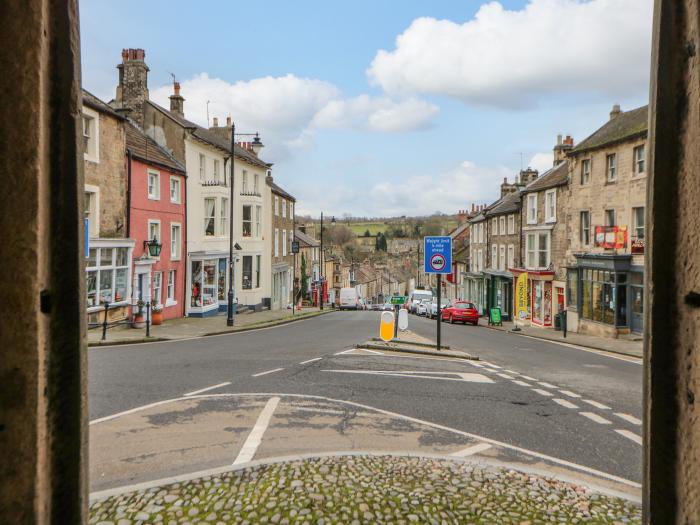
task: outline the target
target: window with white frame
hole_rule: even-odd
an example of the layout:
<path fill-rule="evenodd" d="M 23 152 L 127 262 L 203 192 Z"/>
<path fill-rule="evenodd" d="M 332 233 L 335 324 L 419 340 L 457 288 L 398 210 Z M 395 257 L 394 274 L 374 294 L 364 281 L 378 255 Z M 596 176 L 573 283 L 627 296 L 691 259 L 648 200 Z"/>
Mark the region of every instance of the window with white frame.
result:
<path fill-rule="evenodd" d="M 86 185 L 84 195 L 84 218 L 88 219 L 89 237 L 99 237 L 100 226 L 99 213 L 99 187 L 97 186 Z"/>
<path fill-rule="evenodd" d="M 478 270 L 476 271 L 482 271 L 483 269 L 483 250 L 479 249 L 478 252 Z"/>
<path fill-rule="evenodd" d="M 581 244 L 585 246 L 590 244 L 590 211 L 581 211 L 580 214 L 579 228 L 580 240 Z"/>
<path fill-rule="evenodd" d="M 220 182 L 219 177 L 219 160 L 217 159 L 213 159 L 213 181 L 218 182 Z"/>
<path fill-rule="evenodd" d="M 226 236 L 229 231 L 229 226 L 228 222 L 229 216 L 229 198 L 221 198 L 220 217 L 220 227 L 219 236 Z"/>
<path fill-rule="evenodd" d="M 99 113 L 87 107 L 83 107 L 82 120 L 82 134 L 84 149 L 84 159 L 97 163 L 99 162 Z"/>
<path fill-rule="evenodd" d="M 117 247 L 113 248 L 90 248 L 86 264 L 87 290 L 87 308 L 99 307 L 105 303 L 115 304 L 120 303 L 125 303 L 127 300 L 130 260 L 128 247 Z"/>
<path fill-rule="evenodd" d="M 283 230 L 282 233 L 282 255 L 283 257 L 287 255 L 287 230 Z"/>
<path fill-rule="evenodd" d="M 556 189 L 550 189 L 545 194 L 545 222 L 549 223 L 556 222 Z"/>
<path fill-rule="evenodd" d="M 491 234 L 494 235 L 498 235 L 498 220 L 495 216 L 491 221 Z"/>
<path fill-rule="evenodd" d="M 482 243 L 484 242 L 484 229 L 485 223 L 483 222 L 482 221 L 479 225 L 479 242 Z"/>
<path fill-rule="evenodd" d="M 206 159 L 205 155 L 200 153 L 199 156 L 199 166 L 200 180 L 205 182 L 206 178 Z"/>
<path fill-rule="evenodd" d="M 499 264 L 498 266 L 499 270 L 504 271 L 506 268 L 506 246 L 504 245 L 499 245 Z"/>
<path fill-rule="evenodd" d="M 502 236 L 506 234 L 506 220 L 505 216 L 501 216 L 499 219 L 499 232 Z"/>
<path fill-rule="evenodd" d="M 527 258 L 526 260 L 528 269 L 546 269 L 550 263 L 550 232 L 538 232 L 528 233 L 526 245 Z"/>
<path fill-rule="evenodd" d="M 171 304 L 175 302 L 175 294 L 176 270 L 168 270 L 167 294 L 167 300 L 166 302 Z"/>
<path fill-rule="evenodd" d="M 181 225 L 176 223 L 171 223 L 171 240 L 170 238 L 171 246 L 171 251 L 170 256 L 171 260 L 179 260 L 181 257 Z"/>
<path fill-rule="evenodd" d="M 645 207 L 632 207 L 632 216 L 633 232 L 636 239 L 644 239 L 645 229 Z"/>
<path fill-rule="evenodd" d="M 585 185 L 589 183 L 590 179 L 591 169 L 591 158 L 587 159 L 583 159 L 581 162 L 581 170 L 580 181 L 581 185 Z"/>
<path fill-rule="evenodd" d="M 646 159 L 645 154 L 645 145 L 641 145 L 634 148 L 633 155 L 634 162 L 633 171 L 637 175 L 645 173 L 645 163 Z"/>
<path fill-rule="evenodd" d="M 162 304 L 162 272 L 154 272 L 152 278 L 152 291 L 151 306 L 156 306 Z"/>
<path fill-rule="evenodd" d="M 507 250 L 508 248 L 508 260 L 507 265 L 508 263 L 508 268 L 513 268 L 515 267 L 514 254 L 514 246 L 513 244 L 509 244 Z"/>
<path fill-rule="evenodd" d="M 279 203 L 279 199 L 276 195 L 275 197 L 274 202 L 274 215 L 277 216 L 279 215 L 279 209 L 278 211 Z"/>
<path fill-rule="evenodd" d="M 241 181 L 242 186 L 242 190 L 241 190 L 243 194 L 247 194 L 248 192 L 248 174 L 247 170 L 242 170 L 242 177 Z"/>
<path fill-rule="evenodd" d="M 252 237 L 252 205 L 243 205 L 242 210 L 242 233 L 243 237 Z"/>
<path fill-rule="evenodd" d="M 495 269 L 498 265 L 498 249 L 496 244 L 492 244 L 492 247 L 491 252 L 492 250 L 491 259 L 491 263 L 490 267 Z"/>
<path fill-rule="evenodd" d="M 527 220 L 528 224 L 537 224 L 537 193 L 528 194 L 527 199 Z"/>
<path fill-rule="evenodd" d="M 180 178 L 175 176 L 170 176 L 170 202 L 176 204 L 180 204 L 181 200 L 181 183 Z"/>
<path fill-rule="evenodd" d="M 285 199 L 281 199 L 282 215 L 282 217 L 286 219 L 287 215 L 287 202 Z"/>
<path fill-rule="evenodd" d="M 208 197 L 204 199 L 204 230 L 205 236 L 215 236 L 216 207 L 216 198 Z"/>
<path fill-rule="evenodd" d="M 261 227 L 262 207 L 258 205 L 255 208 L 255 237 L 260 239 L 261 235 Z"/>
<path fill-rule="evenodd" d="M 512 234 L 511 235 L 515 233 L 515 216 L 511 214 L 511 215 L 508 216 L 508 234 Z"/>
<path fill-rule="evenodd" d="M 613 153 L 606 156 L 606 166 L 607 182 L 614 182 L 616 179 L 617 172 L 616 174 L 616 154 Z"/>
<path fill-rule="evenodd" d="M 274 234 L 274 257 L 278 257 L 279 255 L 279 229 L 276 228 Z"/>
<path fill-rule="evenodd" d="M 148 198 L 154 200 L 160 200 L 160 175 L 158 171 L 148 170 Z"/>
<path fill-rule="evenodd" d="M 253 192 L 254 194 L 258 195 L 260 194 L 259 187 L 259 174 L 255 173 L 253 179 Z"/>
<path fill-rule="evenodd" d="M 159 242 L 161 242 L 161 224 L 159 220 L 148 220 L 148 241 L 155 239 Z"/>

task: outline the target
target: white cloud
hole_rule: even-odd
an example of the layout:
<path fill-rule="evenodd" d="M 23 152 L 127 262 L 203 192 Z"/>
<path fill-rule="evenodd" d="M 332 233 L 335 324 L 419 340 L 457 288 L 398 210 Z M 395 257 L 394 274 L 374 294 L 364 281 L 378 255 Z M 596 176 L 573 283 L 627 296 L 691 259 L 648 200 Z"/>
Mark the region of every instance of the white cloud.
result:
<path fill-rule="evenodd" d="M 553 152 L 538 152 L 529 160 L 528 166 L 534 169 L 538 170 L 539 173 L 542 174 L 547 171 L 553 167 Z"/>
<path fill-rule="evenodd" d="M 599 92 L 609 96 L 616 96 L 645 93 L 649 76 L 652 0 L 531 0 L 524 8 L 517 11 L 504 9 L 499 2 L 494 1 L 481 6 L 474 18 L 462 24 L 431 18 L 417 18 L 396 40 L 396 47 L 394 51 L 379 50 L 367 72 L 371 82 L 380 86 L 390 95 L 411 96 L 419 94 L 437 94 L 456 98 L 466 102 L 506 107 L 516 107 L 530 104 L 540 96 L 556 92 Z"/>
<path fill-rule="evenodd" d="M 276 160 L 286 157 L 290 150 L 309 146 L 313 141 L 316 130 L 330 128 L 382 132 L 403 132 L 421 129 L 429 126 L 429 121 L 439 111 L 436 106 L 414 98 L 396 101 L 386 97 L 372 97 L 365 95 L 353 98 L 343 98 L 338 88 L 332 84 L 321 80 L 300 78 L 290 74 L 282 77 L 264 77 L 232 84 L 221 79 L 209 77 L 206 72 L 181 82 L 181 93 L 185 98 L 185 117 L 205 127 L 207 120 L 207 100 L 209 104 L 210 126 L 214 117 L 218 117 L 220 126 L 228 115 L 232 116 L 238 130 L 242 132 L 260 132 L 267 149 L 264 157 Z M 169 107 L 168 97 L 172 94 L 172 86 L 159 87 L 151 93 L 152 99 L 164 106 Z"/>
<path fill-rule="evenodd" d="M 428 215 L 440 210 L 446 213 L 454 213 L 459 209 L 467 208 L 472 203 L 491 203 L 499 197 L 499 189 L 504 177 L 514 178 L 512 169 L 505 167 L 481 167 L 469 161 L 464 162 L 445 173 L 411 176 L 399 180 L 380 182 L 369 188 L 356 188 L 332 185 L 321 188 L 316 185 L 312 187 L 301 187 L 297 190 L 298 210 L 301 214 L 310 213 L 316 216 L 323 208 L 327 213 L 331 210 L 336 214 L 347 212 L 357 215 L 373 216 Z M 316 207 L 309 203 L 318 203 Z"/>

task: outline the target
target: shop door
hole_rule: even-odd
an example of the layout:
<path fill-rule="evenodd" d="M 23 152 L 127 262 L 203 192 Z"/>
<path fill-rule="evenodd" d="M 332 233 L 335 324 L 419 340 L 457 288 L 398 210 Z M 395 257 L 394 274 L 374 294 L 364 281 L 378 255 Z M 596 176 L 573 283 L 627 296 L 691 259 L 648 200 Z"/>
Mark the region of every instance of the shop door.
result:
<path fill-rule="evenodd" d="M 557 309 L 554 313 L 554 315 L 556 315 L 560 312 L 564 310 L 564 288 L 558 287 L 556 287 L 556 288 Z"/>
<path fill-rule="evenodd" d="M 642 286 L 630 286 L 631 298 L 631 309 L 632 311 L 630 328 L 634 332 L 641 333 L 643 330 L 644 297 L 644 291 Z"/>

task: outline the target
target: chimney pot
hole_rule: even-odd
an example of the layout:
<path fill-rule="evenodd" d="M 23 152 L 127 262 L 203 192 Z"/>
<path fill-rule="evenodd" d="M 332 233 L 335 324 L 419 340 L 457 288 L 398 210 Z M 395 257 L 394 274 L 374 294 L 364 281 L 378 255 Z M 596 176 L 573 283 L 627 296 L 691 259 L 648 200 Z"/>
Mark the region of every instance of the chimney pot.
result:
<path fill-rule="evenodd" d="M 563 135 L 559 134 L 557 136 L 557 145 L 561 145 L 562 143 L 562 136 Z"/>
<path fill-rule="evenodd" d="M 177 96 L 181 95 L 180 94 L 180 83 L 176 81 L 174 83 L 174 94 Z"/>
<path fill-rule="evenodd" d="M 218 127 L 218 119 L 217 117 L 213 117 L 213 127 Z"/>

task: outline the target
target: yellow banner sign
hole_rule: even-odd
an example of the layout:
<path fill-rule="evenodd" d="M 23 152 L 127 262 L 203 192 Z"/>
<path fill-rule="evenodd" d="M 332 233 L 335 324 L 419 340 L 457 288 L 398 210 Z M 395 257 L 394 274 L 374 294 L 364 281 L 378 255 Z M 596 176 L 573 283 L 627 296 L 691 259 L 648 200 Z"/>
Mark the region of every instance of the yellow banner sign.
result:
<path fill-rule="evenodd" d="M 515 300 L 516 319 L 522 320 L 528 318 L 529 314 L 528 309 L 528 274 L 524 272 L 518 276 L 516 281 Z"/>

